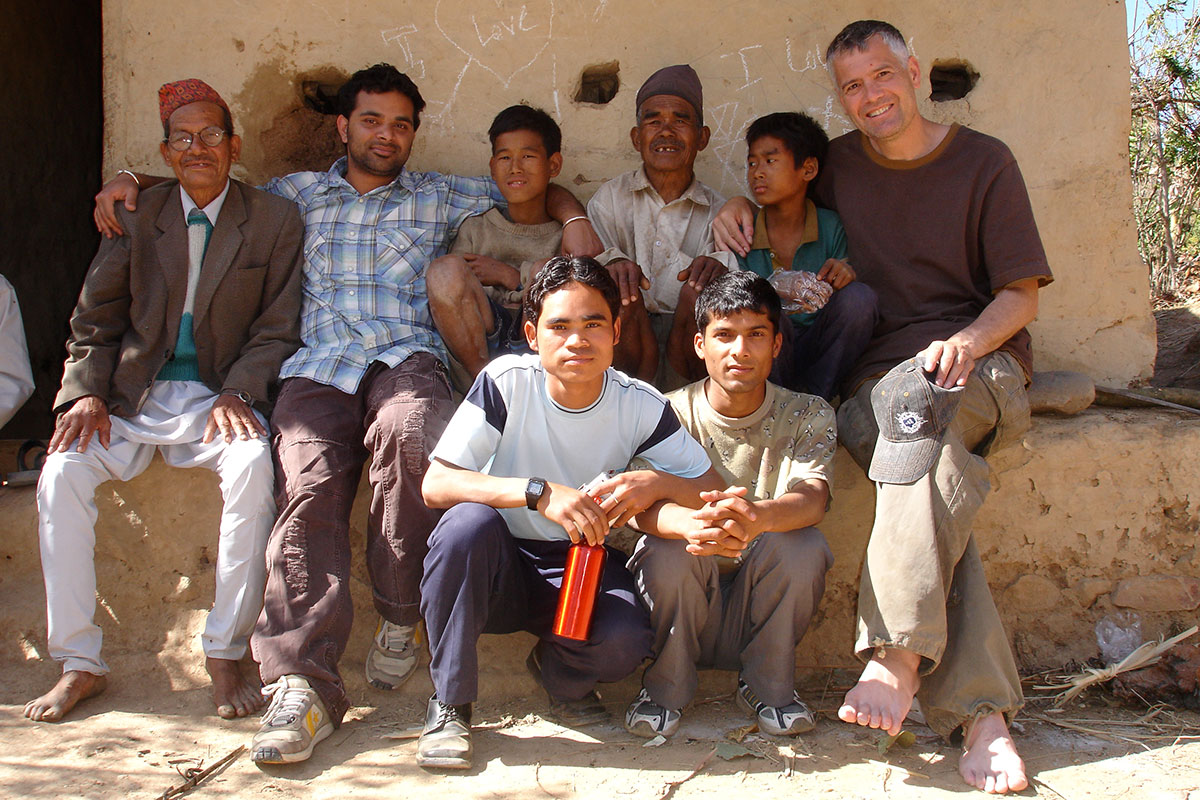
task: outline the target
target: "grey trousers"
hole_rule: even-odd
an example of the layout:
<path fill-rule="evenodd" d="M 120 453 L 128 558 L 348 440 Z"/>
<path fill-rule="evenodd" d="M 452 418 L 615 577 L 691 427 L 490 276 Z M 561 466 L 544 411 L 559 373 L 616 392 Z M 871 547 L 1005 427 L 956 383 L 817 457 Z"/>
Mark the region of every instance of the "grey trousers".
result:
<path fill-rule="evenodd" d="M 968 720 L 998 711 L 1010 715 L 1024 703 L 1012 650 L 996 609 L 971 531 L 972 523 L 990 488 L 985 452 L 1021 434 L 1029 426 L 1029 407 L 1022 370 L 1012 355 L 996 351 L 977 363 L 940 453 L 929 473 L 910 485 L 877 483 L 875 519 L 860 580 L 856 653 L 865 662 L 880 645 L 904 648 L 921 655 L 921 686 L 916 696 L 929 726 L 945 736 Z M 867 381 L 837 412 L 841 441 L 864 470 L 869 464 L 878 432 L 870 404 L 870 393 L 877 381 Z"/>
<path fill-rule="evenodd" d="M 628 563 L 643 601 L 649 610 L 654 637 L 654 660 L 643 673 L 643 685 L 654 702 L 668 709 L 681 709 L 695 698 L 699 666 L 740 671 L 744 680 L 761 700 L 776 707 L 791 703 L 794 690 L 795 648 L 806 631 L 824 590 L 825 574 L 834 560 L 822 533 L 813 527 L 782 533 L 768 532 L 759 536 L 735 572 L 720 574 L 717 559 L 687 554 L 684 541 L 641 536 Z"/>

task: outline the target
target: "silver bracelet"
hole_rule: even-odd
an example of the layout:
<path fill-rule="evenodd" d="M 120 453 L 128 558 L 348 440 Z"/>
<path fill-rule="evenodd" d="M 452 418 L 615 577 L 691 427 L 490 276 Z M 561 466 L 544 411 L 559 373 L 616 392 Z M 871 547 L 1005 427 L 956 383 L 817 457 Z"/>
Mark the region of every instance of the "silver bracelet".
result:
<path fill-rule="evenodd" d="M 585 215 L 579 215 L 572 217 L 562 223 L 562 227 L 564 228 L 573 222 L 581 220 L 588 220 L 588 217 Z"/>
<path fill-rule="evenodd" d="M 117 175 L 123 174 L 127 174 L 132 178 L 139 189 L 141 188 L 139 179 L 135 173 L 127 169 L 121 169 L 117 171 Z"/>

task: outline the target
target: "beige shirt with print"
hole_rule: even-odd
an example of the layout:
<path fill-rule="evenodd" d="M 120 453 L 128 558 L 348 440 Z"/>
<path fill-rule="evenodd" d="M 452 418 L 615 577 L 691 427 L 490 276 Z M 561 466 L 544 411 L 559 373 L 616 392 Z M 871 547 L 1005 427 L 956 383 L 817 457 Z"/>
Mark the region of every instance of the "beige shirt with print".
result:
<path fill-rule="evenodd" d="M 805 480 L 821 480 L 832 487 L 832 465 L 837 445 L 836 416 L 829 404 L 819 397 L 790 391 L 768 382 L 763 403 L 754 413 L 742 418 L 726 417 L 715 411 L 706 399 L 705 378 L 666 395 L 684 428 L 705 448 L 715 468 L 726 484 L 746 487 L 751 500 L 777 499 Z M 741 560 L 716 555 L 721 573 L 736 569 Z"/>
<path fill-rule="evenodd" d="M 604 183 L 588 203 L 588 215 L 597 234 L 607 249 L 596 258 L 602 265 L 622 258 L 637 262 L 652 285 L 645 295 L 647 310 L 657 313 L 674 313 L 682 283 L 677 278 L 678 273 L 689 266 L 694 258 L 703 255 L 717 259 L 730 270 L 737 270 L 736 258 L 731 253 L 715 250 L 710 225 L 725 200 L 722 196 L 695 179 L 680 198 L 665 204 L 640 167 Z"/>
<path fill-rule="evenodd" d="M 746 487 L 752 500 L 775 499 L 792 490 L 801 480 L 816 479 L 831 484 L 832 464 L 836 449 L 836 418 L 833 409 L 822 398 L 790 391 L 767 382 L 765 399 L 759 409 L 746 417 L 732 418 L 721 415 L 710 406 L 705 393 L 706 379 L 688 385 L 667 395 L 681 423 L 707 451 L 717 471 L 728 484 Z"/>

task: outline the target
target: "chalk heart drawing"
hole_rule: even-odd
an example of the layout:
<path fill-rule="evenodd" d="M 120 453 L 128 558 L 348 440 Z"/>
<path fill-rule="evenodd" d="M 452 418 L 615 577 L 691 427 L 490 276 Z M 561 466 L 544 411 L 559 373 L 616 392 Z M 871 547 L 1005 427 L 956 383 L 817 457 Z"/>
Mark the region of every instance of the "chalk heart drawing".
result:
<path fill-rule="evenodd" d="M 533 64 L 550 43 L 554 8 L 553 0 L 438 0 L 434 17 L 437 28 L 451 44 L 498 79 L 507 88 L 516 75 Z"/>

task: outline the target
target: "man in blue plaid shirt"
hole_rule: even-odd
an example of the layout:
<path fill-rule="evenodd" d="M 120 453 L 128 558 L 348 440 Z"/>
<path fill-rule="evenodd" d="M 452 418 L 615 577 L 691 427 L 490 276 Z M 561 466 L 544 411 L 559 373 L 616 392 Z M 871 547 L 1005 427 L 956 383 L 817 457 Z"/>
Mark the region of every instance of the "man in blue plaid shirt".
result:
<path fill-rule="evenodd" d="M 314 746 L 339 725 L 349 705 L 338 665 L 351 631 L 349 515 L 363 465 L 370 456 L 371 497 L 366 548 L 375 606 L 381 617 L 365 664 L 368 681 L 378 688 L 395 689 L 415 671 L 419 658 L 419 586 L 427 539 L 438 517 L 422 501 L 420 487 L 429 456 L 453 410 L 442 346 L 428 308 L 424 271 L 433 259 L 445 253 L 462 220 L 504 201 L 491 179 L 405 171 L 425 103 L 413 81 L 390 65 L 381 64 L 355 73 L 339 92 L 337 127 L 348 153 L 325 173 L 303 172 L 272 180 L 265 188 L 299 204 L 305 227 L 301 349 L 282 366 L 283 383 L 271 421 L 275 431 L 277 520 L 267 547 L 268 577 L 264 608 L 252 641 L 270 704 L 252 744 L 252 759 L 262 764 L 307 760 Z M 137 191 L 132 176 L 119 176 L 98 198 L 97 220 L 103 232 L 118 230 L 104 214 L 118 199 L 130 204 Z M 564 251 L 593 256 L 603 248 L 585 221 L 564 230 Z M 552 186 L 547 210 L 562 223 L 583 216 L 583 207 L 565 190 Z"/>

